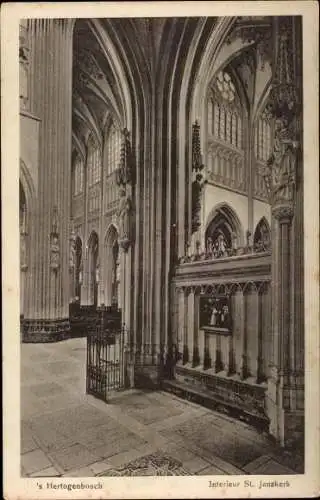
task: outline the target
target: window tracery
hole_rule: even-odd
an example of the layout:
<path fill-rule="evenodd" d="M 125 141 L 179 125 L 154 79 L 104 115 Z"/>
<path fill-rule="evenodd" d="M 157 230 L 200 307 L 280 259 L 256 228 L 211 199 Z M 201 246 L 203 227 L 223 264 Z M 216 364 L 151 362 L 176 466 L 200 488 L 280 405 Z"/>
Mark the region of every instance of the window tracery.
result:
<path fill-rule="evenodd" d="M 101 153 L 99 147 L 91 136 L 89 139 L 88 144 L 87 168 L 88 176 L 88 185 L 91 186 L 95 184 L 100 181 L 101 175 Z"/>
<path fill-rule="evenodd" d="M 74 195 L 76 196 L 82 193 L 83 192 L 84 174 L 84 167 L 83 162 L 80 156 L 78 155 L 77 155 L 74 162 Z"/>
<path fill-rule="evenodd" d="M 246 192 L 246 182 L 244 164 L 243 142 L 242 138 L 243 132 L 243 121 L 244 117 L 239 95 L 228 71 L 223 70 L 219 72 L 210 88 L 208 103 L 208 161 L 209 167 L 208 180 L 216 183 L 242 192 Z"/>
<path fill-rule="evenodd" d="M 106 141 L 105 164 L 105 169 L 106 173 L 104 195 L 104 206 L 105 212 L 113 204 L 115 203 L 118 197 L 117 191 L 116 176 L 116 171 L 119 167 L 121 148 L 122 139 L 121 132 L 120 128 L 113 122 L 108 129 L 107 134 Z"/>
<path fill-rule="evenodd" d="M 120 130 L 113 122 L 109 130 L 107 145 L 107 172 L 109 175 L 114 172 L 117 168 L 120 160 L 121 142 L 121 132 Z"/>
<path fill-rule="evenodd" d="M 220 140 L 224 141 L 236 147 L 241 148 L 242 144 L 241 136 L 242 134 L 242 122 L 238 96 L 237 97 L 236 89 L 228 72 L 220 71 L 212 87 L 212 94 L 208 104 L 208 126 L 209 134 Z"/>

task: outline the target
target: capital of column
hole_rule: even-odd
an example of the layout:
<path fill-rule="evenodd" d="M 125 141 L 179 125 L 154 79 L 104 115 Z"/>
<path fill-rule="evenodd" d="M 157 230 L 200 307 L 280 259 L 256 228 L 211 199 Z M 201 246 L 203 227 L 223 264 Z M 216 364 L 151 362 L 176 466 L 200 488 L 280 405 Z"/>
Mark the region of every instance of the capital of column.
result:
<path fill-rule="evenodd" d="M 277 204 L 272 207 L 272 213 L 275 218 L 282 224 L 289 224 L 291 221 L 294 215 L 294 209 L 293 204 L 285 204 L 281 205 Z"/>

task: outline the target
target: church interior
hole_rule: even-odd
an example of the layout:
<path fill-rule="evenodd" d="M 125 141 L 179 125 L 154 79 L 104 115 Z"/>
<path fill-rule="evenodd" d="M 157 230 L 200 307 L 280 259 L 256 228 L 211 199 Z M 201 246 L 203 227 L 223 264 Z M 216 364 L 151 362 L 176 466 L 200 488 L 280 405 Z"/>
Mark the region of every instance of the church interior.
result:
<path fill-rule="evenodd" d="M 84 385 L 75 389 L 101 398 L 103 405 L 114 391 L 148 391 L 149 397 L 167 398 L 205 410 L 209 416 L 216 412 L 263 432 L 278 448 L 304 454 L 304 356 L 302 95 L 302 19 L 298 16 L 248 17 L 49 19 L 20 20 L 20 314 L 22 355 L 46 348 L 59 357 L 62 347 L 78 341 L 84 349 L 81 372 Z"/>

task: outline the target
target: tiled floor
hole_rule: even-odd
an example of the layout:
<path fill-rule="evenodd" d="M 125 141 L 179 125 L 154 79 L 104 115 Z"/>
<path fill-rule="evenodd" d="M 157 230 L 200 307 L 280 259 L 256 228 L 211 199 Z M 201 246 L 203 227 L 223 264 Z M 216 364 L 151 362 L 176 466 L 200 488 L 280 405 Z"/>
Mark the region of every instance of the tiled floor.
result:
<path fill-rule="evenodd" d="M 269 441 L 267 436 L 260 434 L 248 425 L 163 392 L 145 392 L 136 390 L 120 393 L 107 404 L 85 394 L 86 339 L 72 339 L 54 344 L 22 344 L 21 387 L 21 474 L 25 477 L 41 477 L 64 476 L 85 477 L 109 475 L 174 475 L 197 474 L 201 475 L 242 474 L 281 474 L 303 472 L 301 467 L 289 468 L 290 458 L 279 451 Z"/>

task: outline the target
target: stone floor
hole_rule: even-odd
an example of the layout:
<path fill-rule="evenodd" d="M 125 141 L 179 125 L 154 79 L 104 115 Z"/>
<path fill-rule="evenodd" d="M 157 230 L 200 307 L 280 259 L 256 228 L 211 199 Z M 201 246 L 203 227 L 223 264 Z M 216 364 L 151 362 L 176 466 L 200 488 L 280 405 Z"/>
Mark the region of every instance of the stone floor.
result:
<path fill-rule="evenodd" d="M 290 474 L 303 472 L 299 461 L 279 450 L 263 435 L 244 423 L 163 392 L 147 392 L 135 390 L 119 393 L 107 404 L 85 394 L 86 339 L 72 339 L 53 344 L 21 344 L 21 476 L 26 477 L 52 477 L 56 476 L 77 477 L 136 475 L 159 475 Z"/>

